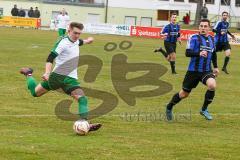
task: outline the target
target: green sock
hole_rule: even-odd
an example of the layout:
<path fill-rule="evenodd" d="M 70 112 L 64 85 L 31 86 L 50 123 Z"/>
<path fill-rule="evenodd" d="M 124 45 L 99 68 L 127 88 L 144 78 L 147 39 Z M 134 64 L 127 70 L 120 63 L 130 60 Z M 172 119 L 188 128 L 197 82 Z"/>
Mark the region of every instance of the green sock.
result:
<path fill-rule="evenodd" d="M 79 103 L 78 107 L 80 116 L 82 119 L 87 119 L 88 115 L 88 101 L 86 97 L 84 95 L 82 98 L 81 96 L 78 100 L 78 105 Z"/>
<path fill-rule="evenodd" d="M 37 97 L 36 92 L 35 94 L 35 89 L 37 85 L 37 83 L 35 79 L 31 76 L 28 76 L 27 79 L 27 84 L 28 88 L 30 91 L 32 96 Z"/>

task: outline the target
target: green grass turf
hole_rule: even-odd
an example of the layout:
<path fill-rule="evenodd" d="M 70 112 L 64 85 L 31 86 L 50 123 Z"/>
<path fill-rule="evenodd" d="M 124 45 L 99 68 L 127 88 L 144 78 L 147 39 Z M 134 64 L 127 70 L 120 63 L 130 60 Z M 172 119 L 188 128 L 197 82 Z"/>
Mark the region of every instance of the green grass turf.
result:
<path fill-rule="evenodd" d="M 213 160 L 240 159 L 239 151 L 240 145 L 240 111 L 239 107 L 240 101 L 240 79 L 239 74 L 240 62 L 239 47 L 233 46 L 233 53 L 229 67 L 230 75 L 221 74 L 217 79 L 218 85 L 215 99 L 209 110 L 213 113 L 214 120 L 210 122 L 205 120 L 199 114 L 206 88 L 201 84 L 192 93 L 189 98 L 177 105 L 175 109 L 178 119 L 170 123 L 159 117 L 160 113 L 164 113 L 166 104 L 169 100 L 180 88 L 188 63 L 189 59 L 184 56 L 185 44 L 177 48 L 177 70 L 180 75 L 172 76 L 169 71 L 159 79 L 170 82 L 173 86 L 173 90 L 162 96 L 146 98 L 137 98 L 137 106 L 128 106 L 117 94 L 113 87 L 110 76 L 112 56 L 121 53 L 127 55 L 129 62 L 140 62 L 161 63 L 169 69 L 169 65 L 161 55 L 153 54 L 152 50 L 164 42 L 159 40 L 106 35 L 94 35 L 95 43 L 81 48 L 82 55 L 93 55 L 103 60 L 103 67 L 95 83 L 85 83 L 83 79 L 86 70 L 84 66 L 79 68 L 81 86 L 102 90 L 113 94 L 119 98 L 119 105 L 110 113 L 91 121 L 98 122 L 103 123 L 103 128 L 97 132 L 81 137 L 74 134 L 72 128 L 73 122 L 59 120 L 54 114 L 55 104 L 64 99 L 72 99 L 66 95 L 53 92 L 39 98 L 32 98 L 26 88 L 25 78 L 18 73 L 20 68 L 24 66 L 30 66 L 35 69 L 34 76 L 39 80 L 44 71 L 45 60 L 57 37 L 57 33 L 52 31 L 27 30 L 14 28 L 0 28 L 0 69 L 1 77 L 0 90 L 0 160 L 11 159 L 25 160 L 32 159 L 72 159 L 127 160 L 152 160 L 168 160 L 177 159 L 188 160 L 204 159 Z M 112 52 L 105 52 L 102 47 L 109 41 L 119 43 L 123 40 L 129 40 L 133 42 L 133 47 L 127 51 L 116 50 Z M 91 109 L 101 101 L 90 97 L 89 100 Z M 124 117 L 125 113 L 134 115 L 139 113 L 143 116 L 128 118 Z M 220 67 L 224 58 L 223 54 L 219 53 L 218 58 Z M 77 103 L 73 102 L 72 112 L 77 112 Z M 147 115 L 151 113 L 157 115 L 155 119 Z M 132 73 L 132 76 L 137 76 L 143 73 Z M 85 33 L 82 37 L 90 36 Z"/>

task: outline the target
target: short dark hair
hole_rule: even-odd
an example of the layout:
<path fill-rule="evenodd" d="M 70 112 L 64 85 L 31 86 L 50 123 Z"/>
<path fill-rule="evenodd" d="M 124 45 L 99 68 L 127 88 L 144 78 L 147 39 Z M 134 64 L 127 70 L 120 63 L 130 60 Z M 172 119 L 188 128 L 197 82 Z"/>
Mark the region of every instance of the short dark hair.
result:
<path fill-rule="evenodd" d="M 227 11 L 223 11 L 222 13 L 222 17 L 224 13 L 225 15 L 225 12 L 228 16 L 229 13 Z"/>
<path fill-rule="evenodd" d="M 72 29 L 75 27 L 81 30 L 85 29 L 84 28 L 84 25 L 81 23 L 75 22 L 71 22 L 69 27 Z"/>
<path fill-rule="evenodd" d="M 207 22 L 210 27 L 210 25 L 211 23 L 209 19 L 201 19 L 200 23 L 203 22 Z"/>
<path fill-rule="evenodd" d="M 172 13 L 171 13 L 170 17 L 172 17 L 174 15 L 178 16 L 177 15 L 177 14 L 178 13 L 174 12 Z"/>

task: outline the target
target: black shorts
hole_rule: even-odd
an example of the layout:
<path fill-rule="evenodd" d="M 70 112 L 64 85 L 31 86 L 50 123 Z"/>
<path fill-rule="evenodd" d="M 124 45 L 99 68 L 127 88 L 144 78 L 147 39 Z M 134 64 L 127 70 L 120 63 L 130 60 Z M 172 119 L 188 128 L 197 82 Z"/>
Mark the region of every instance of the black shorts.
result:
<path fill-rule="evenodd" d="M 215 75 L 211 72 L 200 72 L 188 71 L 185 76 L 183 83 L 182 89 L 186 92 L 190 93 L 192 89 L 197 87 L 197 86 L 200 81 L 205 85 L 206 85 L 206 83 L 209 78 L 214 78 L 215 80 Z"/>
<path fill-rule="evenodd" d="M 164 41 L 164 45 L 167 53 L 168 55 L 174 52 L 175 54 L 176 52 L 176 50 L 177 44 L 173 42 L 170 42 Z"/>
<path fill-rule="evenodd" d="M 219 52 L 224 50 L 225 51 L 231 49 L 231 47 L 229 43 L 230 42 L 217 42 L 216 47 L 216 52 Z"/>

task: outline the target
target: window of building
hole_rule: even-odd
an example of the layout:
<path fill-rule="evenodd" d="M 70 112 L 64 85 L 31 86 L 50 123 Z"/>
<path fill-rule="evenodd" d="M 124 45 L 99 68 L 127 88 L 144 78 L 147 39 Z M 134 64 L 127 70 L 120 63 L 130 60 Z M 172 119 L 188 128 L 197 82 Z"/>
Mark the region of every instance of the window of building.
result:
<path fill-rule="evenodd" d="M 235 6 L 240 7 L 240 0 L 236 0 L 235 5 Z"/>
<path fill-rule="evenodd" d="M 221 0 L 221 5 L 228 5 L 228 7 L 231 3 L 231 0 Z"/>
<path fill-rule="evenodd" d="M 197 3 L 199 1 L 197 0 L 189 0 L 190 3 Z"/>
<path fill-rule="evenodd" d="M 137 17 L 135 16 L 125 16 L 124 24 L 129 25 L 131 25 L 136 26 Z"/>
<path fill-rule="evenodd" d="M 162 20 L 167 21 L 169 16 L 169 10 L 158 10 L 158 15 L 157 20 Z"/>
<path fill-rule="evenodd" d="M 152 25 L 152 18 L 150 17 L 141 17 L 141 26 L 151 27 Z"/>
<path fill-rule="evenodd" d="M 170 16 L 172 13 L 177 13 L 175 14 L 179 15 L 179 11 L 177 10 L 158 10 L 158 14 L 157 18 L 158 22 L 159 20 L 168 21 Z"/>
<path fill-rule="evenodd" d="M 215 0 L 205 0 L 205 3 L 208 4 L 215 4 Z"/>

